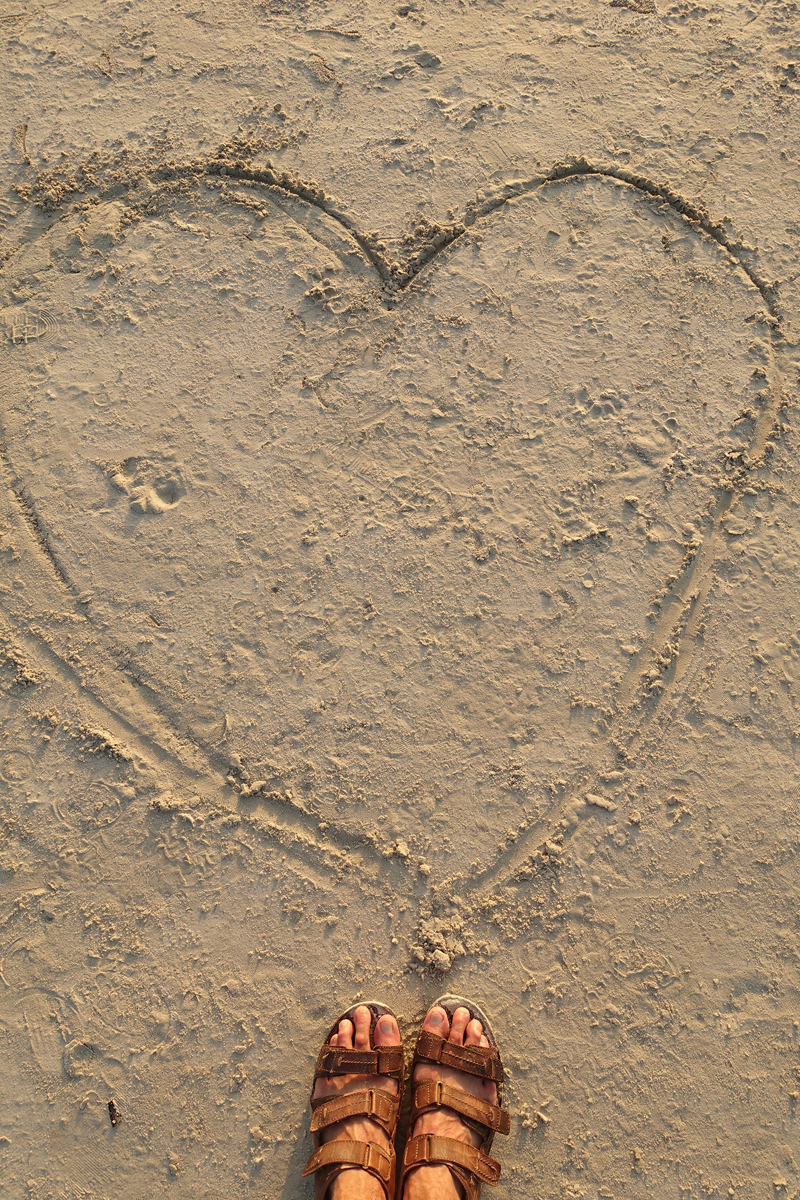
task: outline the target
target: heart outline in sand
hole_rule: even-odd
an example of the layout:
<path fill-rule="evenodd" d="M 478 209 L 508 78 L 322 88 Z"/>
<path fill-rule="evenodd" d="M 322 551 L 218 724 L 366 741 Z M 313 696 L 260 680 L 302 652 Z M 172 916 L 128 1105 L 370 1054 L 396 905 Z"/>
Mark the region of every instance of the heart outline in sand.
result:
<path fill-rule="evenodd" d="M 575 179 L 611 178 L 617 186 L 638 190 L 651 200 L 657 199 L 678 214 L 692 232 L 713 240 L 726 254 L 731 255 L 753 285 L 760 291 L 766 311 L 762 317 L 770 331 L 766 343 L 772 349 L 777 327 L 774 296 L 737 252 L 736 243 L 702 211 L 684 201 L 670 188 L 615 171 L 600 169 L 583 162 L 565 167 L 558 165 L 550 174 L 522 184 L 509 185 L 502 193 L 466 210 L 467 220 L 455 223 L 445 231 L 441 228 L 423 230 L 423 245 L 412 250 L 404 265 L 393 266 L 380 249 L 380 242 L 355 231 L 352 219 L 342 215 L 320 190 L 286 175 L 278 176 L 271 167 L 262 168 L 261 175 L 242 163 L 220 164 L 219 159 L 200 164 L 188 164 L 184 169 L 165 168 L 157 179 L 174 180 L 177 176 L 194 177 L 210 175 L 224 193 L 234 186 L 229 180 L 256 186 L 252 189 L 295 203 L 299 200 L 308 208 L 323 211 L 327 220 L 335 220 L 352 236 L 367 262 L 378 271 L 384 285 L 383 302 L 391 309 L 429 265 L 451 262 L 469 228 L 518 199 L 543 187 Z M 656 671 L 656 677 L 642 690 L 638 683 L 650 654 L 657 663 L 659 638 L 666 641 L 677 620 L 670 612 L 676 598 L 684 611 L 692 576 L 698 574 L 696 561 L 711 553 L 698 545 L 665 591 L 667 616 L 656 620 L 653 635 L 635 650 L 634 660 L 620 693 L 625 695 L 627 710 L 621 718 L 634 714 L 632 738 L 638 737 L 636 712 L 644 699 L 646 716 L 648 706 L 657 705 L 664 679 L 668 685 L 677 673 L 677 665 L 672 659 L 649 668 Z M 227 753 L 228 747 L 220 744 L 227 740 L 230 730 L 226 716 L 222 724 L 222 737 L 214 744 L 205 744 L 204 749 L 214 767 L 224 766 L 241 795 L 276 811 L 296 811 L 320 817 L 328 837 L 339 838 L 344 846 L 348 841 L 346 829 L 332 819 L 330 811 L 315 812 L 277 764 L 277 769 L 270 767 L 273 777 L 262 782 L 248 764 Z M 140 463 L 143 471 L 152 467 L 153 479 L 145 478 L 121 487 L 113 480 L 125 477 L 112 462 L 105 472 L 110 484 L 118 493 L 132 498 L 132 508 L 138 501 L 143 514 L 159 512 L 159 504 L 148 505 L 147 496 L 160 496 L 159 487 L 168 489 L 179 500 L 184 485 L 171 479 L 167 461 L 153 462 L 152 457 L 133 455 L 123 461 Z M 92 602 L 89 590 L 71 582 L 71 571 L 61 562 L 61 555 L 49 530 L 50 523 L 39 516 L 41 501 L 31 496 L 28 483 L 20 481 L 17 491 L 27 509 L 28 519 L 34 522 L 39 543 L 56 565 L 61 578 L 84 605 Z M 504 856 L 517 861 L 528 842 L 540 836 L 543 822 L 551 826 L 542 844 L 553 846 L 554 831 L 570 805 L 563 799 L 548 813 L 535 813 L 526 826 L 513 854 Z M 751 459 L 757 460 L 768 430 L 777 400 L 777 390 L 774 382 L 753 430 Z M 586 417 L 596 408 L 599 420 L 612 413 L 619 400 L 613 393 L 600 393 L 596 396 L 575 394 L 575 408 L 586 407 Z M 306 299 L 337 315 L 323 279 L 305 289 Z M 748 466 L 746 449 L 738 464 L 733 463 L 731 499 L 743 485 Z M 731 505 L 723 501 L 711 516 L 706 545 L 717 535 L 722 519 Z M 492 558 L 490 539 L 483 540 L 479 529 L 473 556 L 478 565 Z M 369 610 L 375 608 L 373 600 L 366 595 L 360 617 L 365 627 L 375 618 Z M 183 736 L 192 736 L 191 726 L 177 719 L 174 708 L 170 717 Z M 390 852 L 403 859 L 403 839 L 387 840 Z M 310 521 L 303 535 L 309 547 L 314 545 L 318 535 L 313 532 L 314 521 Z M 597 526 L 588 533 L 589 541 L 604 540 L 603 526 Z M 434 422 L 447 420 L 447 413 L 431 408 L 430 419 Z M 307 381 L 310 395 L 317 398 L 319 389 L 313 377 Z M 123 661 L 127 652 L 120 646 L 112 651 L 118 661 Z M 377 852 L 381 846 L 381 837 L 366 838 Z M 245 195 L 236 204 L 250 209 L 249 198 Z M 160 499 L 162 513 L 173 506 Z M 566 788 L 567 800 L 575 791 L 575 786 Z M 105 403 L 95 397 L 96 406 L 102 409 Z M 708 561 L 703 563 L 703 574 L 708 575 Z M 620 723 L 619 714 L 612 714 L 611 720 Z M 115 245 L 112 232 L 108 248 Z M 773 364 L 769 364 L 770 376 L 774 375 Z M 119 206 L 119 202 L 110 200 L 108 204 Z M 47 337 L 52 343 L 52 328 Z M 225 175 L 220 177 L 219 172 L 224 167 Z M 255 210 L 261 201 L 253 201 Z M 158 702 L 164 708 L 163 695 Z M 467 534 L 474 537 L 474 529 Z M 578 544 L 586 538 L 578 537 Z"/>

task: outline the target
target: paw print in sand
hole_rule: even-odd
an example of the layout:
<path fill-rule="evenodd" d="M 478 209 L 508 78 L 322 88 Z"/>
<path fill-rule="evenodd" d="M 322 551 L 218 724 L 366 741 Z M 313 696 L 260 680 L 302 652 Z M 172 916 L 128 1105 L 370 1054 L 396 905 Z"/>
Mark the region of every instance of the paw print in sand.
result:
<path fill-rule="evenodd" d="M 130 457 L 118 465 L 111 466 L 108 470 L 110 482 L 120 492 L 128 496 L 131 510 L 143 514 L 149 513 L 161 514 L 175 507 L 187 490 L 177 468 L 171 464 L 138 457 Z"/>

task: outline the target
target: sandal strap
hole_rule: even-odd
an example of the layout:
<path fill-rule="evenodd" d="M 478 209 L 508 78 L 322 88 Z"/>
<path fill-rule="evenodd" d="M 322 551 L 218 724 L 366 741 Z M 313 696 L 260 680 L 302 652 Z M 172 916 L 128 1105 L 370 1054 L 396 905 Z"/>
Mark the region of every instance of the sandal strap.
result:
<path fill-rule="evenodd" d="M 374 1143 L 345 1140 L 335 1140 L 323 1144 L 311 1154 L 302 1172 L 303 1177 L 329 1167 L 356 1167 L 366 1171 L 376 1177 L 387 1189 L 392 1180 L 394 1155 Z"/>
<path fill-rule="evenodd" d="M 480 1149 L 457 1140 L 432 1134 L 424 1134 L 409 1138 L 406 1144 L 403 1160 L 403 1176 L 413 1167 L 434 1163 L 460 1167 L 478 1179 L 493 1186 L 497 1184 L 500 1178 L 501 1170 L 500 1164 Z"/>
<path fill-rule="evenodd" d="M 399 1096 L 382 1089 L 371 1089 L 343 1093 L 335 1096 L 319 1098 L 311 1101 L 312 1115 L 310 1129 L 313 1134 L 348 1117 L 363 1116 L 376 1122 L 390 1138 L 393 1136 L 399 1112 Z"/>
<path fill-rule="evenodd" d="M 411 1120 L 412 1126 L 417 1117 L 442 1106 L 450 1108 L 469 1120 L 472 1126 L 479 1126 L 478 1132 L 483 1132 L 487 1129 L 500 1134 L 508 1134 L 510 1130 L 510 1114 L 500 1107 L 466 1093 L 463 1089 L 452 1087 L 440 1080 L 430 1080 L 415 1084 L 413 1095 Z"/>
<path fill-rule="evenodd" d="M 333 1076 L 347 1074 L 376 1075 L 386 1075 L 401 1079 L 403 1070 L 403 1046 L 380 1047 L 373 1050 L 361 1050 L 332 1047 L 327 1044 L 322 1047 L 317 1060 L 315 1077 L 320 1075 Z"/>
<path fill-rule="evenodd" d="M 479 1077 L 499 1083 L 503 1081 L 503 1069 L 497 1048 L 492 1046 L 486 1047 L 470 1045 L 458 1045 L 424 1029 L 419 1034 L 416 1049 L 416 1056 L 426 1061 L 451 1067 Z"/>

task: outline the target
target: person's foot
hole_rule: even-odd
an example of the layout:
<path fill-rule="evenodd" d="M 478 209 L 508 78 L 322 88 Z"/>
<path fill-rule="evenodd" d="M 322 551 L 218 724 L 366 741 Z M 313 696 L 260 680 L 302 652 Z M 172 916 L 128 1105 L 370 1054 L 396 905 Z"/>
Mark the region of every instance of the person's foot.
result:
<path fill-rule="evenodd" d="M 418 1166 L 407 1176 L 401 1200 L 464 1200 L 464 1189 L 445 1165 Z M 459 1045 L 490 1046 L 480 1021 L 470 1018 L 469 1010 L 461 1006 L 455 1010 L 451 1027 L 445 1010 L 437 1006 L 429 1011 L 423 1024 L 424 1029 Z M 438 1065 L 419 1063 L 414 1072 L 414 1081 L 439 1080 L 493 1105 L 497 1104 L 497 1089 L 494 1083 L 455 1069 Z M 466 1124 L 456 1112 L 444 1107 L 418 1117 L 409 1135 L 436 1134 L 479 1147 L 483 1143 L 480 1135 Z"/>
<path fill-rule="evenodd" d="M 366 1171 L 355 1168 L 344 1171 L 334 1179 L 324 1200 L 385 1200 L 385 1194 L 380 1182 Z M 396 1095 L 398 1087 L 396 1080 L 386 1076 L 349 1074 L 317 1079 L 313 1095 L 313 1099 L 338 1095 L 348 1092 L 379 1088 Z M 388 1150 L 390 1146 L 389 1138 L 377 1123 L 365 1117 L 351 1117 L 322 1130 L 321 1141 L 325 1143 L 336 1140 L 372 1142 Z M 372 1049 L 370 1038 L 371 1013 L 368 1007 L 361 1005 L 353 1013 L 354 1022 L 346 1019 L 339 1022 L 339 1032 L 330 1038 L 330 1046 L 348 1049 Z M 384 1013 L 375 1026 L 374 1047 L 401 1045 L 401 1041 L 398 1027 L 394 1017 Z"/>

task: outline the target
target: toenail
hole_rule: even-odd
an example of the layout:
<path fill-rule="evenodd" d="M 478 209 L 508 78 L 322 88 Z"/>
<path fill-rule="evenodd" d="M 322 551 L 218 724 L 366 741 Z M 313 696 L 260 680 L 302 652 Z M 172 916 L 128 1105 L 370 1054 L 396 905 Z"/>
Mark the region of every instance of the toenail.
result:
<path fill-rule="evenodd" d="M 383 1017 L 380 1022 L 380 1029 L 383 1034 L 391 1034 L 393 1031 L 393 1022 L 391 1017 Z"/>
<path fill-rule="evenodd" d="M 442 1024 L 442 1018 L 441 1014 L 434 1013 L 429 1016 L 429 1023 L 437 1026 Z"/>

